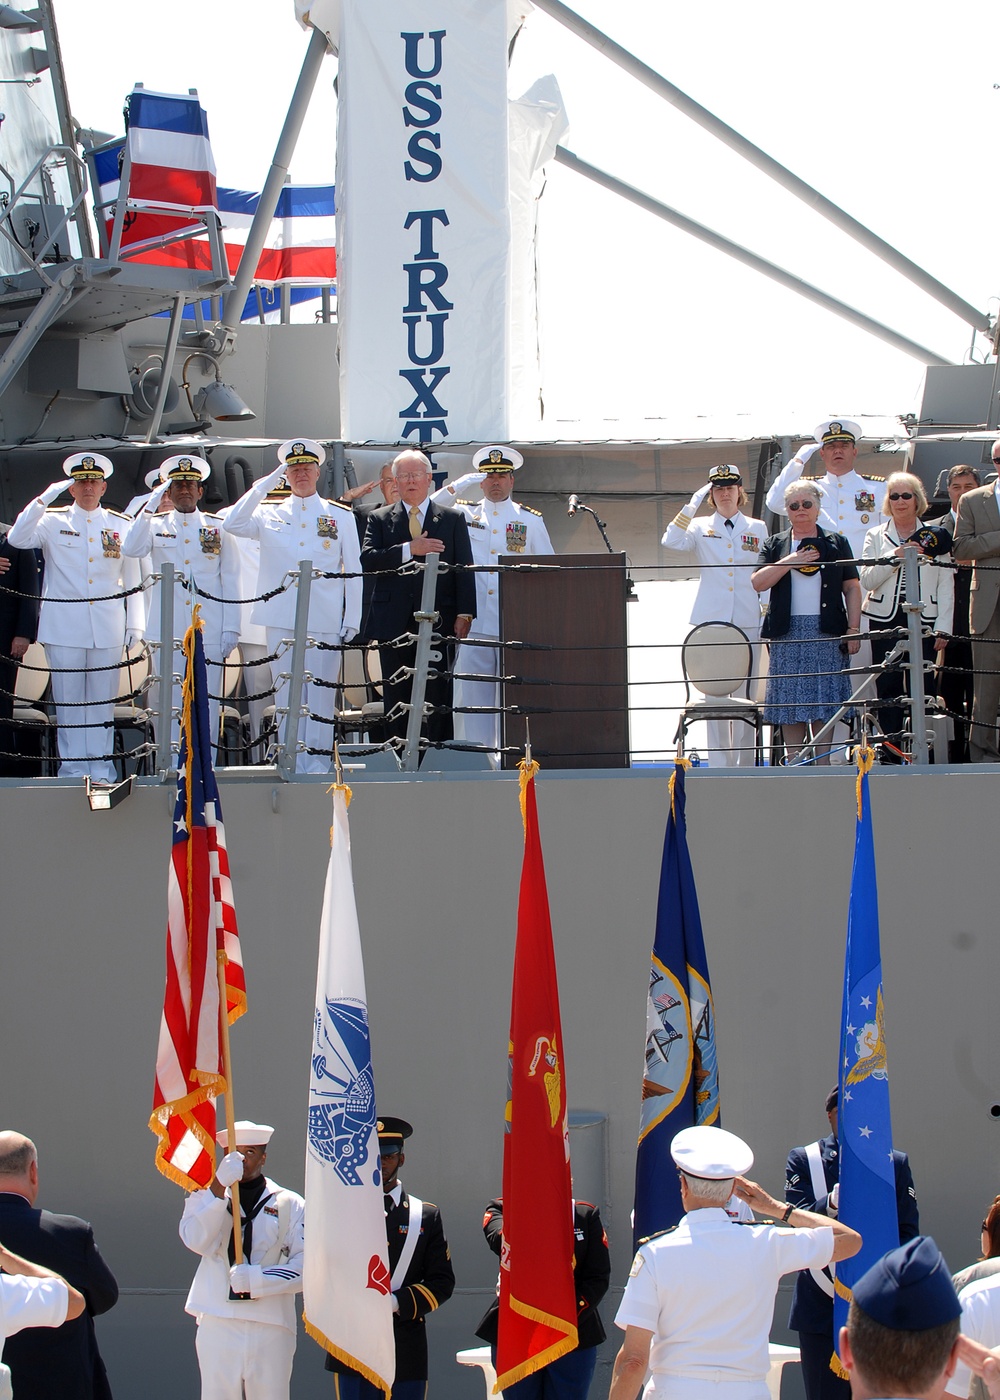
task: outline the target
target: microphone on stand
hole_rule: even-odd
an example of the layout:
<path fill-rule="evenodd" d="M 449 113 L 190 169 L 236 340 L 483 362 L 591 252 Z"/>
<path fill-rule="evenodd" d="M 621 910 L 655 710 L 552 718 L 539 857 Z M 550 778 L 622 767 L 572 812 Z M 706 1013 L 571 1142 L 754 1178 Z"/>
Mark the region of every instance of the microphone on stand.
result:
<path fill-rule="evenodd" d="M 571 494 L 568 499 L 568 507 L 567 514 L 572 517 L 576 514 L 579 507 L 579 497 L 575 494 Z"/>

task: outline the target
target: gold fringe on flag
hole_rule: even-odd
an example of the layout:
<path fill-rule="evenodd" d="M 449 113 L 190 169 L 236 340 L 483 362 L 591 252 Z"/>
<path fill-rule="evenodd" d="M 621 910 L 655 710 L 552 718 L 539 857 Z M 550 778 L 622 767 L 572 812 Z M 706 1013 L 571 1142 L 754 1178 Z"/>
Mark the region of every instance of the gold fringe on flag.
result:
<path fill-rule="evenodd" d="M 520 791 L 519 796 L 522 824 L 526 833 L 526 797 L 527 785 L 535 776 L 540 769 L 540 764 L 536 761 L 521 760 L 518 765 Z"/>
<path fill-rule="evenodd" d="M 350 1353 L 343 1350 L 330 1341 L 320 1329 L 311 1324 L 307 1316 L 303 1312 L 303 1322 L 305 1330 L 326 1352 L 362 1376 L 376 1389 L 382 1392 L 388 1400 L 392 1388 L 386 1388 L 384 1380 Z"/>
<path fill-rule="evenodd" d="M 675 768 L 669 780 L 669 787 L 671 814 L 676 818 L 676 814 L 674 804 L 674 799 L 675 781 L 678 768 L 688 769 L 692 766 L 690 761 L 679 755 L 675 758 Z"/>
<path fill-rule="evenodd" d="M 327 788 L 327 794 L 334 794 L 338 792 L 343 792 L 345 796 L 345 809 L 349 810 L 352 797 L 352 789 L 348 785 L 341 783 L 336 783 Z M 330 844 L 332 849 L 334 833 L 334 828 L 331 824 L 330 833 Z"/>
<path fill-rule="evenodd" d="M 870 772 L 874 764 L 875 752 L 872 747 L 866 745 L 856 750 L 856 759 L 858 770 L 858 776 L 856 782 L 857 817 L 860 822 L 862 816 L 862 794 L 861 785 L 863 776 Z"/>

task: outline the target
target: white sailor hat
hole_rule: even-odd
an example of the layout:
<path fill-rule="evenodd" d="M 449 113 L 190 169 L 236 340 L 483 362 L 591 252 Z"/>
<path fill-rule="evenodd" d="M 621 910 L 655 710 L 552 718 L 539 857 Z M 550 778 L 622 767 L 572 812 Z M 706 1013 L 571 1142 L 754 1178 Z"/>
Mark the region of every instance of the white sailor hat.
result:
<path fill-rule="evenodd" d="M 160 466 L 156 466 L 146 473 L 144 477 L 145 484 L 148 491 L 152 492 L 161 481 L 161 470 Z"/>
<path fill-rule="evenodd" d="M 835 442 L 845 442 L 853 444 L 862 436 L 862 429 L 856 422 L 843 418 L 835 418 L 822 421 L 814 430 L 814 439 L 824 445 Z"/>
<path fill-rule="evenodd" d="M 113 474 L 113 465 L 109 458 L 101 454 L 93 452 L 78 452 L 65 459 L 63 463 L 63 470 L 66 475 L 76 481 L 85 480 L 106 480 Z"/>
<path fill-rule="evenodd" d="M 267 1146 L 274 1131 L 272 1126 L 254 1123 L 247 1120 L 239 1120 L 234 1123 L 236 1148 L 247 1146 Z M 228 1129 L 224 1128 L 216 1134 L 216 1140 L 224 1150 L 229 1151 L 228 1140 Z"/>
<path fill-rule="evenodd" d="M 286 440 L 277 449 L 277 460 L 284 466 L 304 465 L 322 466 L 326 459 L 326 449 L 317 441 L 305 438 Z"/>
<path fill-rule="evenodd" d="M 752 1150 L 741 1138 L 720 1128 L 709 1126 L 697 1126 L 682 1130 L 672 1139 L 670 1150 L 675 1164 L 689 1176 L 710 1180 L 723 1180 L 744 1174 L 752 1166 L 754 1158 Z"/>
<path fill-rule="evenodd" d="M 179 454 L 166 458 L 160 465 L 160 480 L 164 482 L 182 482 L 191 481 L 201 483 L 210 477 L 210 467 L 202 458 L 191 454 Z"/>
<path fill-rule="evenodd" d="M 728 485 L 742 485 L 742 476 L 738 468 L 732 464 L 718 464 L 710 469 L 708 475 L 708 481 L 711 486 Z"/>
<path fill-rule="evenodd" d="M 505 473 L 518 470 L 523 464 L 523 456 L 516 450 L 509 446 L 494 446 L 480 448 L 473 456 L 472 462 L 474 470 L 485 473 Z"/>

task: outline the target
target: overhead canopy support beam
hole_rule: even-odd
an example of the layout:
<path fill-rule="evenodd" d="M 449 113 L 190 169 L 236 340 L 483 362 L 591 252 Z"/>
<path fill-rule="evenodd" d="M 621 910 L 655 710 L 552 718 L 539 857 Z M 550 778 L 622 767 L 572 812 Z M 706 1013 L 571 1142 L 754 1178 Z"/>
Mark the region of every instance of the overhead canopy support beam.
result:
<path fill-rule="evenodd" d="M 839 316 L 926 365 L 947 366 L 956 363 L 894 331 L 890 328 L 694 220 L 647 194 L 584 161 L 564 147 L 558 146 L 555 152 L 556 161 L 692 236 Z"/>
<path fill-rule="evenodd" d="M 985 334 L 991 334 L 992 324 L 987 314 L 973 306 L 754 144 L 572 10 L 560 0 L 532 0 L 537 8 L 543 10 L 721 141 L 950 310 L 964 322 Z"/>

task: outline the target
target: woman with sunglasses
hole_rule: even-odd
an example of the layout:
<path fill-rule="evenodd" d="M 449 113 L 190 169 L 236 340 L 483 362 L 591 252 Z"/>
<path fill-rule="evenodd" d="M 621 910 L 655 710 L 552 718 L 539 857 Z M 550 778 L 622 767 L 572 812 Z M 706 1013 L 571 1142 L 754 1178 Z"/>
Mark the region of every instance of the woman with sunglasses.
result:
<path fill-rule="evenodd" d="M 931 556 L 949 545 L 947 533 L 925 528 L 921 517 L 928 505 L 922 482 L 911 473 L 897 472 L 888 477 L 883 511 L 890 517 L 886 523 L 870 529 L 864 543 L 862 559 L 872 562 L 861 565 L 861 583 L 866 591 L 862 610 L 869 618 L 873 663 L 880 665 L 897 642 L 896 629 L 906 629 L 904 547 L 908 541 L 918 546 L 921 617 L 924 633 L 923 660 L 931 664 L 947 645 L 953 622 L 954 584 L 952 569 L 938 565 Z M 907 693 L 909 672 L 900 667 L 876 675 L 877 696 L 884 701 L 898 700 Z M 897 749 L 901 746 L 906 711 L 902 705 L 884 705 L 879 712 L 880 725 L 887 739 Z M 883 749 L 882 762 L 902 762 L 901 758 L 891 749 Z"/>
<path fill-rule="evenodd" d="M 799 751 L 805 742 L 807 725 L 822 726 L 850 696 L 851 684 L 845 656 L 859 650 L 861 589 L 849 542 L 840 534 L 824 530 L 817 522 L 822 496 L 813 480 L 803 479 L 790 483 L 784 491 L 784 506 L 791 528 L 767 539 L 750 582 L 759 594 L 771 589 L 769 604 L 760 633 L 769 642 L 770 659 L 764 711 L 764 722 L 781 727 L 788 757 Z M 827 764 L 830 756 L 824 752 L 816 761 Z"/>

